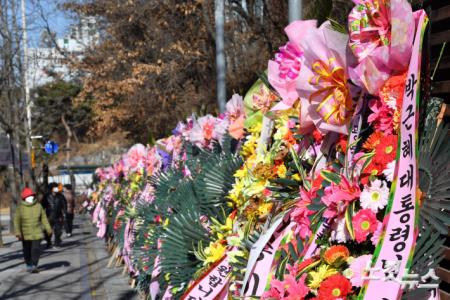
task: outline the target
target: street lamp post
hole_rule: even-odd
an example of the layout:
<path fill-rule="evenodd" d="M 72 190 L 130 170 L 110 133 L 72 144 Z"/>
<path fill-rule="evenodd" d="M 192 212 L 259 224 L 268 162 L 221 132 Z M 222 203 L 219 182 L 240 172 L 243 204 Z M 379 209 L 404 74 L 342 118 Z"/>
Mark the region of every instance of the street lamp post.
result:
<path fill-rule="evenodd" d="M 289 21 L 290 23 L 297 20 L 301 20 L 302 18 L 302 0 L 289 0 Z"/>
<path fill-rule="evenodd" d="M 224 43 L 224 24 L 225 6 L 224 4 L 225 0 L 215 0 L 215 17 L 216 39 L 216 60 L 217 82 L 217 98 L 219 109 L 221 113 L 225 112 L 226 100 L 226 65 Z"/>

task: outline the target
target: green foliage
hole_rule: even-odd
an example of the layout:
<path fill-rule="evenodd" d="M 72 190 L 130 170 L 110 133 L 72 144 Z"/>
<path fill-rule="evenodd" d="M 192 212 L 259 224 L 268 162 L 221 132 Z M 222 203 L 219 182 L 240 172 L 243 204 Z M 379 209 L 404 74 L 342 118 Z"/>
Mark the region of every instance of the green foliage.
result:
<path fill-rule="evenodd" d="M 81 137 L 87 133 L 92 117 L 90 102 L 84 102 L 79 104 L 75 104 L 74 100 L 81 90 L 81 86 L 72 82 L 60 81 L 56 81 L 44 85 L 37 88 L 33 93 L 37 96 L 34 103 L 35 105 L 33 111 L 34 118 L 33 123 L 34 129 L 36 133 L 45 135 L 50 137 L 54 135 L 58 136 L 65 135 L 65 129 L 61 118 L 64 117 L 68 125 L 75 134 Z"/>

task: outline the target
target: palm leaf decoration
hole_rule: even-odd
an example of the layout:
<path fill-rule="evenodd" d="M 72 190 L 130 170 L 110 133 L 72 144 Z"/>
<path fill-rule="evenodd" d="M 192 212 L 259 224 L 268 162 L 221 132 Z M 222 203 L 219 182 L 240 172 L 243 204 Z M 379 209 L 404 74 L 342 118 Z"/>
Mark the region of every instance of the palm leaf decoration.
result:
<path fill-rule="evenodd" d="M 186 165 L 190 171 L 190 176 L 184 177 L 180 169 L 172 169 L 161 174 L 155 185 L 156 187 L 154 207 L 162 214 L 169 218 L 168 225 L 163 228 L 161 235 L 162 247 L 160 254 L 162 272 L 171 286 L 175 288 L 175 293 L 182 292 L 192 278 L 203 266 L 203 262 L 195 254 L 201 245 L 207 246 L 213 240 L 205 224 L 211 218 L 223 221 L 230 211 L 226 203 L 226 197 L 234 182 L 233 175 L 242 164 L 241 158 L 233 152 L 234 147 L 230 138 L 224 138 L 222 145 L 216 144 L 212 151 L 203 151 L 190 144 L 186 144 L 188 155 Z"/>
<path fill-rule="evenodd" d="M 450 158 L 450 142 L 447 135 L 448 129 L 448 125 L 444 126 L 442 125 L 438 126 L 434 123 L 429 123 L 426 127 L 419 146 L 419 186 L 425 197 L 420 214 L 420 222 L 421 226 L 430 226 L 443 235 L 447 234 L 450 221 L 450 170 L 449 166 Z"/>
<path fill-rule="evenodd" d="M 443 247 L 447 236 L 450 219 L 450 142 L 447 135 L 448 131 L 448 125 L 438 125 L 434 122 L 427 122 L 421 139 L 419 143 L 419 187 L 424 195 L 424 197 L 419 216 L 419 235 L 417 239 L 415 251 L 411 268 L 411 273 L 415 273 L 421 275 L 425 274 L 429 269 L 436 268 L 442 259 Z M 422 289 L 416 289 L 416 290 L 405 292 L 403 296 L 404 299 L 426 299 L 429 291 Z"/>
<path fill-rule="evenodd" d="M 232 188 L 232 186 L 235 181 L 233 176 L 236 171 L 242 166 L 243 162 L 241 157 L 233 154 L 222 154 L 218 155 L 212 155 L 204 164 L 201 171 L 196 178 L 195 183 L 195 189 L 199 199 L 200 210 L 203 215 L 216 216 L 223 216 L 225 211 L 225 217 L 229 214 L 231 209 L 225 205 L 226 201 L 225 197 Z M 225 219 L 219 219 L 222 223 Z"/>

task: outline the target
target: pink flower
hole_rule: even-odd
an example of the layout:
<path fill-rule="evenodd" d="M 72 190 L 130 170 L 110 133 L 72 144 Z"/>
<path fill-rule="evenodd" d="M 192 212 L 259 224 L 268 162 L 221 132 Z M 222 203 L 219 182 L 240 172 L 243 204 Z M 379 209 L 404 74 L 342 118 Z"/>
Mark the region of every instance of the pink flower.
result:
<path fill-rule="evenodd" d="M 285 276 L 283 281 L 273 279 L 270 284 L 271 288 L 266 292 L 262 295 L 261 299 L 275 299 L 296 300 L 300 300 L 304 299 L 309 292 L 309 288 L 306 286 L 305 282 L 307 274 L 303 274 L 297 282 L 295 274 L 290 274 Z"/>
<path fill-rule="evenodd" d="M 283 282 L 276 279 L 272 279 L 270 283 L 270 289 L 264 293 L 261 297 L 262 300 L 269 299 L 283 299 L 285 296 L 286 291 Z"/>
<path fill-rule="evenodd" d="M 362 209 L 354 216 L 352 222 L 356 241 L 359 243 L 366 241 L 368 235 L 375 232 L 377 228 L 379 222 L 376 218 L 375 214 L 372 210 L 368 209 Z"/>
<path fill-rule="evenodd" d="M 140 144 L 136 144 L 130 148 L 126 155 L 124 159 L 124 168 L 127 172 L 126 176 L 127 174 L 128 176 L 130 172 L 135 172 L 145 167 L 145 162 L 147 154 L 147 149 L 144 145 Z"/>
<path fill-rule="evenodd" d="M 341 180 L 339 184 L 331 183 L 332 184 L 324 189 L 324 195 L 321 200 L 327 207 L 325 211 L 323 216 L 328 219 L 331 219 L 345 212 L 346 207 L 360 195 L 360 188 L 356 182 L 349 182 L 345 177 L 341 176 Z"/>
<path fill-rule="evenodd" d="M 368 269 L 368 263 L 370 263 L 372 256 L 373 255 L 362 255 L 362 256 L 355 258 L 351 263 L 349 268 L 351 272 L 350 276 L 348 276 L 353 286 L 360 287 L 362 286 L 363 282 L 364 282 L 363 277 L 366 277 L 367 272 L 370 267 L 370 265 Z"/>
<path fill-rule="evenodd" d="M 394 115 L 395 111 L 385 103 L 379 99 L 374 99 L 369 102 L 369 107 L 372 112 L 368 118 L 368 122 L 378 131 L 382 131 L 388 134 L 393 133 L 394 123 Z"/>
<path fill-rule="evenodd" d="M 359 90 L 350 88 L 348 84 L 349 75 L 347 72 L 347 43 L 348 37 L 332 29 L 330 22 L 325 22 L 318 28 L 311 28 L 306 36 L 302 39 L 301 46 L 304 52 L 303 64 L 298 78 L 296 81 L 297 87 L 297 91 L 301 98 L 300 107 L 301 111 L 300 116 L 300 123 L 301 127 L 310 126 L 311 122 L 324 134 L 330 131 L 347 134 L 347 125 L 353 112 L 354 106 L 354 100 L 359 94 Z"/>
<path fill-rule="evenodd" d="M 383 228 L 383 223 L 381 222 L 379 222 L 376 229 L 373 234 L 371 238 L 371 241 L 374 246 L 376 246 L 378 244 Z"/>
<path fill-rule="evenodd" d="M 296 279 L 295 275 L 288 274 L 290 275 L 285 276 L 284 281 L 286 287 L 287 285 L 287 290 L 288 296 L 284 299 L 289 300 L 299 300 L 304 299 L 305 296 L 309 293 L 309 289 L 306 285 L 305 282 L 307 274 L 303 274 L 297 282 Z"/>
<path fill-rule="evenodd" d="M 193 120 L 193 125 L 189 135 L 189 140 L 197 146 L 201 148 L 212 148 L 212 140 L 217 138 L 217 133 L 216 135 L 215 127 L 217 123 L 217 119 L 211 115 L 206 115 L 206 116 Z"/>
<path fill-rule="evenodd" d="M 350 47 L 360 63 L 350 70 L 353 81 L 364 87 L 372 94 L 376 95 L 383 84 L 390 76 L 394 72 L 400 72 L 406 70 L 411 56 L 415 25 L 414 18 L 411 6 L 407 0 L 354 0 L 356 5 L 349 16 Z"/>
<path fill-rule="evenodd" d="M 227 102 L 226 107 L 226 114 L 230 122 L 234 122 L 239 118 L 245 114 L 243 98 L 238 94 L 234 94 L 231 99 Z"/>
<path fill-rule="evenodd" d="M 285 110 L 290 108 L 299 97 L 299 96 L 296 90 L 296 81 L 299 75 L 301 69 L 303 54 L 301 43 L 305 36 L 311 29 L 315 29 L 317 25 L 317 21 L 313 20 L 307 21 L 297 21 L 293 22 L 284 29 L 289 39 L 289 41 L 285 45 L 281 47 L 279 52 L 275 56 L 275 60 L 270 60 L 268 66 L 268 77 L 269 81 L 281 97 L 282 101 L 273 108 L 273 110 Z"/>
<path fill-rule="evenodd" d="M 311 236 L 312 232 L 310 226 L 310 221 L 309 216 L 315 213 L 306 207 L 311 204 L 311 193 L 304 191 L 306 190 L 300 189 L 300 198 L 290 215 L 292 220 L 297 223 L 296 229 L 295 230 L 295 234 L 299 234 L 304 241 L 308 236 Z"/>

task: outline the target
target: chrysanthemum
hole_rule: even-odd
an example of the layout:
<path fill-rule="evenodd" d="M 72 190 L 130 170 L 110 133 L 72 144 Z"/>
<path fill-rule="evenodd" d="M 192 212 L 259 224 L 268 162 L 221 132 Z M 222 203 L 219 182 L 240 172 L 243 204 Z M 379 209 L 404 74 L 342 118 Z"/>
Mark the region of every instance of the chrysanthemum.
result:
<path fill-rule="evenodd" d="M 372 256 L 373 255 L 362 255 L 362 256 L 355 258 L 350 265 L 349 269 L 345 270 L 344 272 L 347 278 L 349 278 L 353 286 L 360 287 L 362 286 L 363 282 L 363 278 L 365 275 L 367 271 L 367 266 L 369 261 L 370 263 Z"/>
<path fill-rule="evenodd" d="M 338 271 L 330 266 L 326 264 L 323 264 L 318 267 L 316 271 L 313 271 L 309 272 L 309 278 L 310 280 L 308 286 L 309 287 L 313 289 L 317 289 L 325 279 L 337 273 L 338 273 Z"/>
<path fill-rule="evenodd" d="M 321 300 L 344 299 L 346 299 L 346 296 L 351 292 L 352 286 L 349 280 L 339 273 L 335 275 L 331 276 L 325 280 L 323 282 L 320 286 L 318 293 L 318 299 Z"/>
<path fill-rule="evenodd" d="M 348 248 L 342 245 L 335 245 L 333 246 L 332 246 L 326 250 L 323 256 L 324 260 L 330 265 L 332 265 L 339 262 L 339 261 L 343 261 L 347 259 L 348 258 L 350 254 Z"/>
<path fill-rule="evenodd" d="M 375 214 L 372 210 L 368 209 L 362 209 L 354 216 L 352 222 L 355 235 L 355 238 L 358 243 L 364 242 L 369 234 L 373 233 L 376 229 L 378 225 L 378 221 Z"/>
<path fill-rule="evenodd" d="M 387 204 L 389 196 L 389 189 L 387 186 L 386 182 L 377 179 L 369 184 L 371 186 L 366 185 L 361 193 L 360 198 L 360 203 L 362 208 L 369 209 L 376 213 L 380 210 L 384 208 Z"/>

